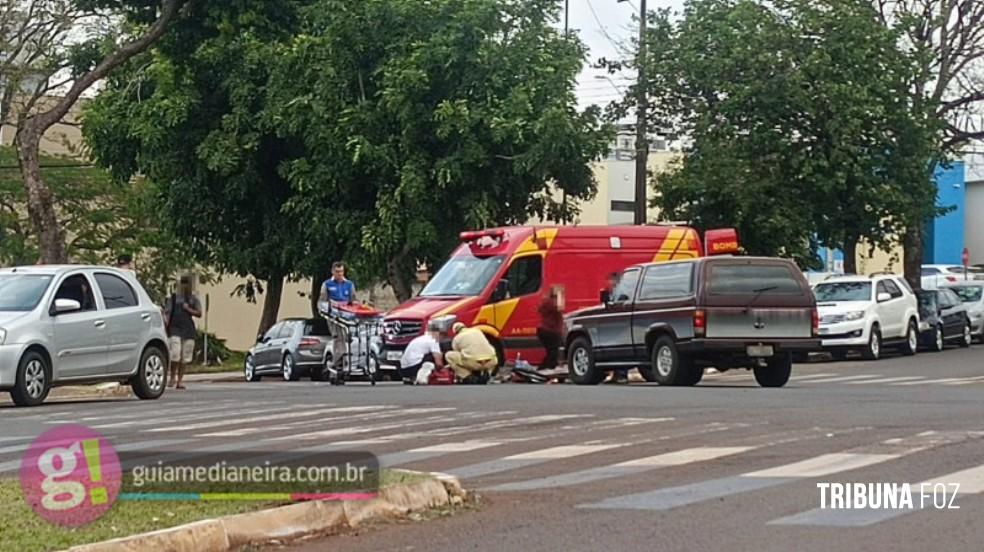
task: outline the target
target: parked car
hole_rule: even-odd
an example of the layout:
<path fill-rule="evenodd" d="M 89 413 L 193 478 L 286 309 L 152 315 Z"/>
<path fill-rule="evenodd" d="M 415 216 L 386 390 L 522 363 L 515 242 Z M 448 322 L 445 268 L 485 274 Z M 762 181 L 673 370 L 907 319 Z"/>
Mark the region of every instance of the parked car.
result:
<path fill-rule="evenodd" d="M 865 359 L 874 360 L 880 358 L 884 346 L 896 346 L 906 355 L 916 354 L 918 347 L 919 310 L 917 298 L 903 277 L 883 274 L 869 277 L 859 276 L 833 277 L 814 286 L 813 291 L 816 298 L 819 317 L 819 333 L 822 340 L 822 348 L 836 358 L 843 358 L 848 352 L 859 351 Z"/>
<path fill-rule="evenodd" d="M 921 270 L 921 286 L 925 289 L 934 289 L 961 281 L 972 280 L 977 280 L 984 281 L 984 269 L 977 267 L 968 267 L 965 275 L 965 270 L 963 266 L 959 265 L 949 265 L 938 264 L 934 265 L 922 265 Z"/>
<path fill-rule="evenodd" d="M 320 379 L 325 356 L 330 356 L 331 346 L 331 334 L 327 321 L 322 318 L 293 318 L 283 320 L 258 337 L 256 345 L 247 353 L 244 368 L 245 380 L 252 382 L 259 381 L 264 375 L 277 375 L 288 381 L 295 381 L 307 374 L 315 380 Z"/>
<path fill-rule="evenodd" d="M 959 282 L 955 284 L 950 284 L 946 287 L 952 290 L 961 300 L 964 304 L 971 322 L 971 330 L 974 337 L 980 342 L 984 342 L 984 281 L 974 281 L 970 282 Z"/>
<path fill-rule="evenodd" d="M 571 379 L 577 384 L 597 384 L 605 378 L 606 372 L 616 368 L 638 366 L 645 379 L 665 385 L 694 385 L 700 381 L 705 367 L 715 367 L 722 371 L 735 368 L 752 369 L 759 384 L 764 387 L 781 387 L 788 381 L 792 367 L 792 354 L 818 350 L 816 303 L 806 280 L 793 262 L 784 259 L 753 257 L 707 257 L 696 259 L 637 265 L 624 270 L 612 293 L 602 292 L 603 305 L 574 312 L 565 320 L 568 326 L 567 351 Z"/>
<path fill-rule="evenodd" d="M 167 341 L 161 309 L 154 304 L 140 284 L 130 273 L 106 267 L 76 265 L 72 266 L 35 266 L 0 269 L 0 390 L 7 390 L 17 406 L 36 406 L 44 401 L 53 386 L 107 382 L 122 382 L 130 385 L 140 399 L 157 399 L 165 391 L 168 366 Z"/>
<path fill-rule="evenodd" d="M 966 307 L 958 295 L 948 288 L 937 290 L 922 290 L 917 292 L 919 300 L 921 321 L 920 330 L 922 344 L 931 351 L 942 351 L 947 341 L 956 341 L 963 347 L 968 347 L 972 344 L 971 324 Z"/>

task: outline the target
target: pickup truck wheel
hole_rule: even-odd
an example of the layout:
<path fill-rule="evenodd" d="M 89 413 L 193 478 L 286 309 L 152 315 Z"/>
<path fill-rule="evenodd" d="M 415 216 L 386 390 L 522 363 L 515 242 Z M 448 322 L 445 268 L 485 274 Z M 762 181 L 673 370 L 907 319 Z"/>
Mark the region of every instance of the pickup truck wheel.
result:
<path fill-rule="evenodd" d="M 910 319 L 907 329 L 906 338 L 906 343 L 903 347 L 902 351 L 904 355 L 909 356 L 916 355 L 918 348 L 918 328 L 915 320 Z"/>
<path fill-rule="evenodd" d="M 877 360 L 880 358 L 881 348 L 881 336 L 879 327 L 877 324 L 872 326 L 868 344 L 862 353 L 862 357 L 866 360 Z"/>
<path fill-rule="evenodd" d="M 655 381 L 661 385 L 694 385 L 698 380 L 693 379 L 695 369 L 691 360 L 680 353 L 673 339 L 664 335 L 657 339 L 652 351 L 652 370 Z"/>
<path fill-rule="evenodd" d="M 765 366 L 755 366 L 753 370 L 755 378 L 761 387 L 783 387 L 788 381 L 790 377 L 792 368 L 792 357 L 788 354 L 784 354 L 772 358 L 768 360 Z"/>
<path fill-rule="evenodd" d="M 568 350 L 568 363 L 570 378 L 575 384 L 582 385 L 595 385 L 600 383 L 605 377 L 605 372 L 599 369 L 595 364 L 593 350 L 589 341 L 584 337 L 577 337 L 572 342 Z"/>

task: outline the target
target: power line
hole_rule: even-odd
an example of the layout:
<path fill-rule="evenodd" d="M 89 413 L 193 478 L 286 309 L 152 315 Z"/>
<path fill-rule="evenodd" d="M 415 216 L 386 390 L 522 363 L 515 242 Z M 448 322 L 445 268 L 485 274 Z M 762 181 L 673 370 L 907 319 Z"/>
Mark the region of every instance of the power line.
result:
<path fill-rule="evenodd" d="M 602 33 L 617 52 L 626 53 L 624 49 L 616 43 L 616 42 L 609 34 L 605 26 L 601 21 L 591 1 L 592 0 L 587 0 L 587 4 L 594 19 L 598 25 Z"/>

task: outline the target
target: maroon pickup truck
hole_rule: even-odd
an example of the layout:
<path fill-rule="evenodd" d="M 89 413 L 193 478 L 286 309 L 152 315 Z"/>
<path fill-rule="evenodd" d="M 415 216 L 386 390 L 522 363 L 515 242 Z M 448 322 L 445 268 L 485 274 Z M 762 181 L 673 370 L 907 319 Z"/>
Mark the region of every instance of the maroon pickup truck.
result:
<path fill-rule="evenodd" d="M 603 305 L 571 313 L 567 318 L 568 334 L 566 348 L 571 379 L 577 384 L 598 384 L 612 369 L 638 367 L 645 379 L 664 385 L 694 385 L 699 382 L 706 367 L 714 367 L 722 371 L 737 368 L 751 369 L 762 387 L 782 387 L 790 377 L 793 355 L 819 350 L 818 323 L 815 300 L 808 283 L 796 265 L 786 259 L 753 257 L 708 257 L 696 259 L 640 265 L 626 269 L 612 292 L 602 292 Z"/>

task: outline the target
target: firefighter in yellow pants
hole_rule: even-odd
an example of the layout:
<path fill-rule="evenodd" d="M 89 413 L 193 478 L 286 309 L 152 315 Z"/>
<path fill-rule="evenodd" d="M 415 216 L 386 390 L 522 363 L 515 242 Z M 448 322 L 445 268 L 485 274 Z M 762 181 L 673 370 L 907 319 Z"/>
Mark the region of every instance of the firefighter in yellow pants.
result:
<path fill-rule="evenodd" d="M 497 356 L 495 348 L 491 345 L 483 332 L 476 328 L 467 328 L 464 324 L 459 322 L 453 326 L 454 337 L 452 343 L 452 349 L 444 357 L 449 366 L 454 370 L 456 377 L 460 380 L 464 380 L 472 376 L 490 375 L 497 363 Z"/>

